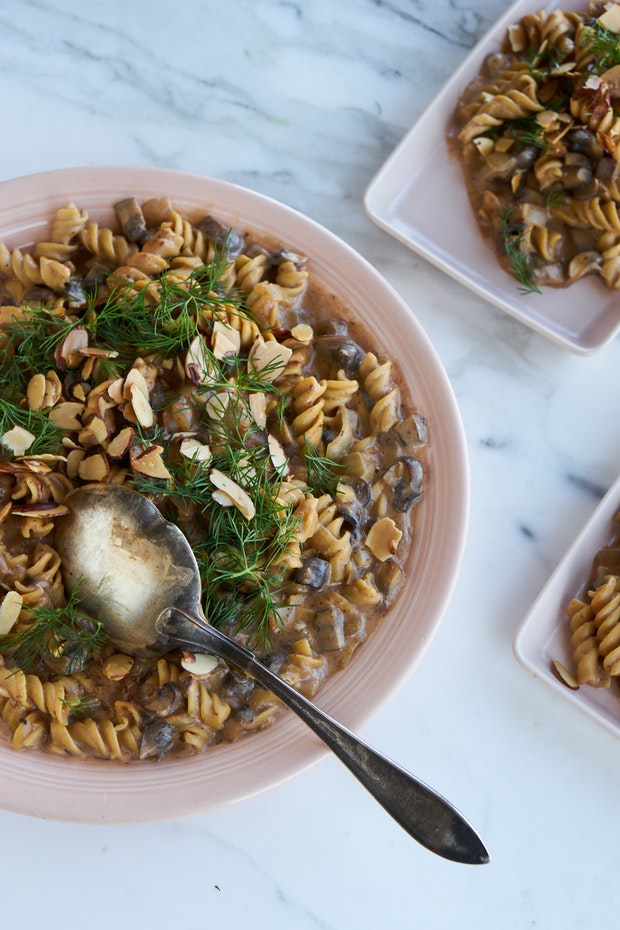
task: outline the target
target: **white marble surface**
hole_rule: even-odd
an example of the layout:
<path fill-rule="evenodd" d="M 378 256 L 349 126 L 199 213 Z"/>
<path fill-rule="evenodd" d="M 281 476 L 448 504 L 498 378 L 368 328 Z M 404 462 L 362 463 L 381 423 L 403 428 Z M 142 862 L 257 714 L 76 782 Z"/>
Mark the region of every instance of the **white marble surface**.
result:
<path fill-rule="evenodd" d="M 184 820 L 123 827 L 72 826 L 0 812 L 0 921 L 9 930 L 140 927 L 172 925 L 192 930 L 215 926 L 285 930 L 384 928 L 590 928 L 614 913 L 609 890 L 616 885 L 617 839 L 612 819 L 619 788 L 620 745 L 535 681 L 513 660 L 512 636 L 544 581 L 620 469 L 617 387 L 620 345 L 617 340 L 594 358 L 573 357 L 482 302 L 372 225 L 360 205 L 364 189 L 390 151 L 477 39 L 504 9 L 502 1 L 328 0 L 135 1 L 4 0 L 0 8 L 0 65 L 3 109 L 0 179 L 52 168 L 95 163 L 159 165 L 211 175 L 248 186 L 300 209 L 345 239 L 377 267 L 411 305 L 436 346 L 458 397 L 468 437 L 472 482 L 471 528 L 459 583 L 442 626 L 421 664 L 392 704 L 364 732 L 365 737 L 447 795 L 473 820 L 490 848 L 492 864 L 476 868 L 451 864 L 429 854 L 406 836 L 332 758 L 265 795 L 236 806 Z"/>

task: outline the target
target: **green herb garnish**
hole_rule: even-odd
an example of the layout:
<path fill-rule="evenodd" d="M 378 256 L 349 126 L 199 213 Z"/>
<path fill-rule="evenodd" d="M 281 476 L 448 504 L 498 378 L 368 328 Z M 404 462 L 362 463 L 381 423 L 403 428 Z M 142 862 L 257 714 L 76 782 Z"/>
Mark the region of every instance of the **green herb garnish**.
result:
<path fill-rule="evenodd" d="M 541 294 L 540 290 L 533 280 L 529 257 L 523 252 L 521 247 L 524 239 L 523 229 L 516 232 L 511 228 L 510 219 L 512 211 L 508 209 L 502 217 L 502 228 L 501 232 L 503 244 L 510 268 L 510 272 L 520 285 L 519 292 L 524 295 L 534 293 Z"/>
<path fill-rule="evenodd" d="M 41 661 L 64 660 L 67 674 L 82 668 L 105 641 L 103 624 L 89 616 L 79 607 L 79 583 L 72 591 L 65 607 L 33 606 L 28 609 L 34 620 L 16 632 L 10 632 L 0 636 L 0 651 L 4 654 L 9 654 L 14 663 L 26 674 Z"/>
<path fill-rule="evenodd" d="M 594 72 L 602 73 L 619 64 L 620 64 L 620 43 L 619 36 L 598 22 L 594 22 L 593 26 L 584 28 L 584 46 L 595 58 Z"/>

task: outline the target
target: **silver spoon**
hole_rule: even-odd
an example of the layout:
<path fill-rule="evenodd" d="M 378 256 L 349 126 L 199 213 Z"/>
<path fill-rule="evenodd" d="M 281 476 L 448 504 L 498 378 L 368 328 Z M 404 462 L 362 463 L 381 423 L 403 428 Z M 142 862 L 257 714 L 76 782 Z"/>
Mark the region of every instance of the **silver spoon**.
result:
<path fill-rule="evenodd" d="M 472 827 L 451 804 L 403 769 L 382 756 L 311 703 L 261 663 L 251 652 L 207 623 L 201 609 L 201 585 L 197 563 L 188 541 L 177 527 L 163 519 L 156 506 L 145 497 L 124 486 L 92 485 L 74 490 L 65 498 L 71 512 L 56 523 L 55 544 L 62 559 L 65 582 L 70 589 L 80 580 L 79 595 L 83 608 L 104 623 L 108 637 L 121 649 L 129 654 L 159 655 L 179 646 L 215 655 L 248 674 L 294 711 L 330 748 L 407 833 L 430 850 L 450 860 L 478 865 L 489 861 L 488 851 Z"/>

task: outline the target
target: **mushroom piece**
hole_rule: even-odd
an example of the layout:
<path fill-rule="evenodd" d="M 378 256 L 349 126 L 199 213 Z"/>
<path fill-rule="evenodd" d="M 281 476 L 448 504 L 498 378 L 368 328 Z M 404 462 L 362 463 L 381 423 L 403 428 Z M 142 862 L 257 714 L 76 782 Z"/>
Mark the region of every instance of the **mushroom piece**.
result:
<path fill-rule="evenodd" d="M 343 370 L 347 376 L 356 373 L 365 354 L 364 350 L 354 341 L 338 335 L 322 335 L 315 339 L 314 347 L 317 355 L 322 356 L 334 364 L 339 370 Z"/>
<path fill-rule="evenodd" d="M 331 572 L 329 562 L 318 557 L 309 557 L 303 561 L 303 565 L 295 570 L 293 576 L 293 580 L 297 583 L 317 590 L 323 587 L 329 580 Z"/>
<path fill-rule="evenodd" d="M 345 483 L 341 481 L 335 499 L 339 514 L 344 517 L 347 524 L 350 528 L 355 529 L 365 523 L 368 518 L 368 512 L 365 505 L 370 501 L 371 493 L 369 485 L 361 479 L 350 479 Z"/>
<path fill-rule="evenodd" d="M 417 444 L 425 444 L 428 440 L 428 430 L 425 418 L 421 414 L 414 413 L 407 417 L 399 424 L 394 429 L 398 439 L 401 444 L 406 447 L 411 447 Z"/>
<path fill-rule="evenodd" d="M 591 130 L 584 128 L 577 128 L 566 134 L 565 141 L 566 146 L 569 152 L 581 153 L 598 162 L 603 157 L 603 150 L 595 135 Z"/>
<path fill-rule="evenodd" d="M 599 252 L 591 251 L 586 251 L 579 253 L 573 257 L 568 266 L 568 277 L 570 281 L 575 281 L 590 274 L 596 274 L 600 273 L 602 262 L 602 257 Z"/>
<path fill-rule="evenodd" d="M 401 587 L 404 580 L 404 573 L 398 562 L 393 558 L 389 558 L 380 564 L 375 576 L 378 589 L 385 595 L 385 605 L 389 604 Z"/>
<path fill-rule="evenodd" d="M 384 472 L 383 479 L 392 490 L 392 505 L 397 512 L 406 513 L 414 503 L 418 501 L 421 496 L 424 473 L 421 463 L 416 459 L 408 456 L 401 456 L 391 467 Z"/>
<path fill-rule="evenodd" d="M 147 225 L 141 208 L 135 197 L 130 197 L 115 204 L 115 213 L 123 234 L 128 241 L 134 243 L 142 241 L 147 237 Z"/>
<path fill-rule="evenodd" d="M 160 755 L 170 748 L 174 740 L 175 728 L 164 720 L 156 720 L 147 725 L 143 732 L 140 747 L 140 759 L 145 759 Z"/>
<path fill-rule="evenodd" d="M 322 651 L 336 651 L 345 647 L 345 631 L 344 616 L 341 610 L 333 605 L 317 610 L 314 620 L 314 626 L 316 633 L 316 640 L 318 648 Z"/>
<path fill-rule="evenodd" d="M 176 682 L 170 681 L 163 684 L 153 696 L 143 699 L 143 705 L 147 710 L 161 718 L 169 716 L 177 710 L 182 702 L 182 696 L 180 688 Z"/>
<path fill-rule="evenodd" d="M 244 245 L 244 239 L 240 234 L 226 227 L 212 216 L 208 215 L 199 223 L 199 228 L 202 233 L 218 245 L 225 248 L 228 257 L 235 258 L 241 253 Z"/>

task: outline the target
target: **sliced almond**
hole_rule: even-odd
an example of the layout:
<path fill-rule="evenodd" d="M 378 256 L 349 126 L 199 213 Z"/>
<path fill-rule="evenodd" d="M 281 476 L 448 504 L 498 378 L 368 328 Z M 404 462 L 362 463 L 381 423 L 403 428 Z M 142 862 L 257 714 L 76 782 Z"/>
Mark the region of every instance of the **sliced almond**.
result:
<path fill-rule="evenodd" d="M 266 395 L 262 392 L 256 392 L 248 395 L 248 400 L 251 414 L 255 422 L 260 429 L 264 429 L 266 425 L 267 415 L 267 404 Z"/>
<path fill-rule="evenodd" d="M 553 659 L 551 663 L 552 670 L 560 681 L 572 690 L 578 690 L 579 684 L 575 676 L 558 660 Z"/>
<path fill-rule="evenodd" d="M 179 449 L 182 455 L 186 457 L 203 463 L 208 462 L 212 459 L 212 454 L 209 445 L 205 444 L 194 438 L 187 438 L 182 440 Z"/>
<path fill-rule="evenodd" d="M 66 401 L 56 405 L 50 412 L 49 418 L 59 429 L 76 430 L 81 429 L 82 425 L 79 419 L 85 410 L 85 403 Z"/>
<path fill-rule="evenodd" d="M 110 470 L 110 465 L 107 456 L 101 453 L 85 457 L 79 464 L 78 469 L 79 476 L 83 481 L 92 482 L 99 482 L 103 481 L 108 477 Z"/>
<path fill-rule="evenodd" d="M 37 373 L 31 377 L 28 383 L 26 394 L 28 405 L 30 409 L 37 412 L 42 410 L 46 391 L 46 377 L 41 373 Z"/>
<path fill-rule="evenodd" d="M 181 661 L 182 667 L 196 677 L 200 677 L 208 675 L 215 669 L 218 664 L 218 660 L 215 656 L 208 654 L 198 654 L 188 651 L 183 651 Z"/>
<path fill-rule="evenodd" d="M 27 450 L 36 439 L 35 435 L 21 426 L 15 426 L 0 436 L 0 443 L 10 450 L 16 456 L 23 456 Z"/>
<path fill-rule="evenodd" d="M 272 382 L 283 372 L 292 354 L 292 349 L 273 340 L 265 341 L 260 337 L 253 345 L 248 356 L 248 370 L 257 374 L 265 381 Z"/>
<path fill-rule="evenodd" d="M 597 21 L 608 30 L 614 33 L 620 33 L 620 8 L 617 2 L 610 6 L 609 6 L 601 16 L 599 16 Z"/>
<path fill-rule="evenodd" d="M 255 516 L 255 508 L 253 503 L 248 494 L 235 482 L 218 469 L 212 469 L 210 473 L 210 480 L 218 489 L 226 493 L 232 500 L 236 508 L 249 520 Z"/>
<path fill-rule="evenodd" d="M 226 508 L 235 506 L 234 502 L 230 496 L 225 492 L 220 490 L 216 490 L 212 492 L 212 499 L 221 506 Z"/>
<path fill-rule="evenodd" d="M 163 447 L 156 444 L 145 449 L 139 446 L 133 446 L 130 451 L 130 461 L 132 469 L 137 472 L 153 478 L 165 480 L 171 480 L 172 476 L 166 467 L 162 457 Z"/>
<path fill-rule="evenodd" d="M 403 532 L 398 528 L 392 519 L 388 517 L 383 517 L 373 524 L 366 537 L 366 546 L 378 560 L 382 562 L 387 560 L 391 556 L 395 555 Z"/>
<path fill-rule="evenodd" d="M 187 351 L 186 356 L 184 369 L 186 378 L 194 384 L 211 384 L 215 383 L 215 375 L 209 360 L 207 347 L 203 337 L 199 334 L 192 341 Z"/>
<path fill-rule="evenodd" d="M 218 421 L 224 419 L 228 407 L 231 401 L 231 393 L 226 391 L 216 393 L 211 396 L 205 405 L 205 410 L 210 419 Z"/>
<path fill-rule="evenodd" d="M 67 475 L 71 480 L 79 476 L 79 467 L 86 455 L 86 450 L 79 448 L 77 448 L 70 451 L 67 457 L 67 463 L 66 467 Z"/>
<path fill-rule="evenodd" d="M 42 405 L 42 410 L 53 406 L 59 401 L 62 396 L 62 385 L 60 380 L 56 371 L 50 370 L 45 376 L 45 393 Z"/>
<path fill-rule="evenodd" d="M 150 428 L 155 423 L 155 415 L 149 400 L 148 391 L 144 389 L 137 384 L 130 385 L 130 395 L 131 403 L 137 420 L 140 425 L 146 429 Z"/>
<path fill-rule="evenodd" d="M 87 330 L 79 326 L 71 329 L 67 335 L 57 348 L 55 352 L 55 360 L 57 368 L 62 371 L 69 369 L 77 369 L 83 361 L 83 357 L 80 351 L 88 346 L 89 338 Z"/>
<path fill-rule="evenodd" d="M 222 359 L 228 356 L 235 356 L 239 354 L 241 343 L 240 332 L 231 326 L 220 321 L 215 321 L 213 328 L 213 332 L 211 340 L 212 351 L 215 358 Z"/>
<path fill-rule="evenodd" d="M 108 385 L 107 392 L 112 401 L 116 404 L 119 405 L 123 403 L 124 397 L 123 393 L 124 379 L 120 378 L 114 380 Z"/>
<path fill-rule="evenodd" d="M 87 427 L 80 431 L 78 438 L 80 445 L 86 448 L 97 445 L 103 444 L 108 437 L 108 428 L 106 423 L 101 417 L 95 416 L 89 422 Z"/>
<path fill-rule="evenodd" d="M 291 329 L 291 336 L 299 342 L 306 344 L 310 343 L 312 341 L 314 334 L 312 327 L 307 324 L 298 324 Z"/>
<path fill-rule="evenodd" d="M 117 459 L 122 458 L 128 451 L 134 439 L 135 433 L 133 427 L 125 427 L 111 440 L 106 449 L 107 454 L 110 458 Z"/>
<path fill-rule="evenodd" d="M 23 603 L 22 595 L 15 591 L 9 591 L 5 596 L 0 606 L 0 635 L 4 635 L 10 632 L 19 617 Z"/>
<path fill-rule="evenodd" d="M 69 514 L 69 508 L 65 505 L 58 502 L 50 501 L 49 502 L 23 503 L 14 503 L 12 507 L 12 514 L 16 516 L 31 517 L 41 517 L 52 518 Z"/>
<path fill-rule="evenodd" d="M 284 475 L 288 473 L 289 469 L 289 460 L 282 446 L 276 437 L 270 434 L 268 437 L 268 445 L 270 458 L 274 467 L 279 474 Z"/>
<path fill-rule="evenodd" d="M 132 669 L 135 661 L 133 657 L 122 653 L 118 653 L 110 656 L 104 661 L 102 669 L 105 677 L 109 680 L 116 681 L 120 681 L 126 677 Z"/>

